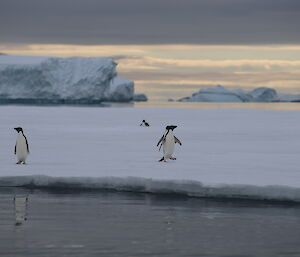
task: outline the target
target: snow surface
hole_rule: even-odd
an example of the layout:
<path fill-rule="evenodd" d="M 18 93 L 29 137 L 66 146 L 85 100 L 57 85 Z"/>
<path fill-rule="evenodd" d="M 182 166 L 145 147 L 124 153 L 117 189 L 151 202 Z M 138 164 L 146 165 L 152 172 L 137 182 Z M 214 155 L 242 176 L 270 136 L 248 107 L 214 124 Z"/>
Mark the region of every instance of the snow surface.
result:
<path fill-rule="evenodd" d="M 103 188 L 144 192 L 177 193 L 193 196 L 264 199 L 300 201 L 300 111 L 275 111 L 240 109 L 187 109 L 165 108 L 92 108 L 0 106 L 0 186 L 41 186 Z M 158 162 L 162 154 L 155 145 L 163 133 L 166 125 L 178 125 L 173 133 L 183 142 L 182 146 L 176 145 L 175 153 L 176 161 Z M 12 128 L 22 126 L 29 142 L 31 154 L 28 159 L 28 165 L 15 165 L 14 146 L 17 134 Z M 140 122 L 145 119 L 151 123 L 150 127 L 139 127 Z"/>
<path fill-rule="evenodd" d="M 292 95 L 294 94 L 279 94 L 276 90 L 272 88 L 262 87 L 256 88 L 251 91 L 246 91 L 242 89 L 238 89 L 230 90 L 220 85 L 215 86 L 217 87 L 212 88 L 202 89 L 194 94 L 190 97 L 186 97 L 178 100 L 184 102 L 285 102 L 300 101 L 300 95 L 298 94 Z"/>
<path fill-rule="evenodd" d="M 127 102 L 133 100 L 134 90 L 134 83 L 123 78 L 117 77 L 116 64 L 111 58 L 55 58 L 43 57 L 21 56 L 8 56 L 4 55 L 0 57 L 0 99 L 27 99 L 39 101 L 42 99 L 57 103 L 61 100 L 72 103 L 81 102 L 88 103 L 96 101 L 106 101 Z"/>

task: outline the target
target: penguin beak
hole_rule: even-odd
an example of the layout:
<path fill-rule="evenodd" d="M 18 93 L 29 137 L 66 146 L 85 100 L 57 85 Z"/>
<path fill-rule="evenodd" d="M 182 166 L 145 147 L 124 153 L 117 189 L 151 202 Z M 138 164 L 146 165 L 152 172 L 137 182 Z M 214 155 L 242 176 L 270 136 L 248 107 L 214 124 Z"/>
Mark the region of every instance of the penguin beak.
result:
<path fill-rule="evenodd" d="M 15 127 L 14 130 L 18 131 L 17 127 L 16 129 Z"/>
<path fill-rule="evenodd" d="M 172 126 L 172 130 L 173 130 L 178 126 Z"/>

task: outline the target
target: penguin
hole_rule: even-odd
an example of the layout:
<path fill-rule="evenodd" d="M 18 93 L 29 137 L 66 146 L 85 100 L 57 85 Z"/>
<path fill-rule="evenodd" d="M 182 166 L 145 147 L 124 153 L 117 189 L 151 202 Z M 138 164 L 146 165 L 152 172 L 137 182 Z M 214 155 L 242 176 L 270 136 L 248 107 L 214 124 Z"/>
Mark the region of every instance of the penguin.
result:
<path fill-rule="evenodd" d="M 18 132 L 18 136 L 16 142 L 14 154 L 18 156 L 17 157 L 18 160 L 16 164 L 26 164 L 26 159 L 29 153 L 29 147 L 27 139 L 23 132 L 23 129 L 20 127 L 15 127 L 17 128 L 13 128 Z"/>
<path fill-rule="evenodd" d="M 166 127 L 166 131 L 159 141 L 158 141 L 157 145 L 158 147 L 160 143 L 161 144 L 159 150 L 161 149 L 161 146 L 163 146 L 163 151 L 164 155 L 159 161 L 159 162 L 164 161 L 165 163 L 167 159 L 176 160 L 176 158 L 172 157 L 173 152 L 174 154 L 175 143 L 180 143 L 178 144 L 182 145 L 181 141 L 176 137 L 173 135 L 173 131 L 177 126 L 172 125 Z"/>
<path fill-rule="evenodd" d="M 144 127 L 148 127 L 151 125 L 149 123 L 144 120 L 141 121 L 143 122 L 139 125 Z"/>

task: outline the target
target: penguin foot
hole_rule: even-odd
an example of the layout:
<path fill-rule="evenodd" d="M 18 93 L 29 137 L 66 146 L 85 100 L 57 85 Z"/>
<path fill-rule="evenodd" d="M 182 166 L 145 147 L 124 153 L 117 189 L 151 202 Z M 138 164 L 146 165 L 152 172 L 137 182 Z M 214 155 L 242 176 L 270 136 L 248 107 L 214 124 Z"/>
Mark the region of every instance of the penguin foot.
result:
<path fill-rule="evenodd" d="M 178 158 L 172 157 L 169 158 L 172 160 L 176 160 Z"/>
<path fill-rule="evenodd" d="M 159 162 L 163 161 L 166 162 L 166 161 L 163 156 L 159 161 Z"/>
<path fill-rule="evenodd" d="M 22 163 L 22 161 L 19 161 L 15 164 L 19 164 L 18 165 Z"/>
<path fill-rule="evenodd" d="M 21 163 L 24 165 L 26 165 L 26 162 L 24 161 Z"/>

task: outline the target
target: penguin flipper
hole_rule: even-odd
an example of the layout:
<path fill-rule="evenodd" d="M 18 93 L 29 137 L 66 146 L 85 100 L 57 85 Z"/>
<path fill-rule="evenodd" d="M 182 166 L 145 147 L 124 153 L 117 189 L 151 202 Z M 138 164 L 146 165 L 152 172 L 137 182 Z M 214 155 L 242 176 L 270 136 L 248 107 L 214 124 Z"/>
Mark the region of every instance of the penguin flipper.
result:
<path fill-rule="evenodd" d="M 175 143 L 180 143 L 178 144 L 182 145 L 181 141 L 176 137 L 174 135 Z"/>
<path fill-rule="evenodd" d="M 161 144 L 159 148 L 159 152 L 160 151 L 163 144 L 163 142 L 161 142 Z"/>
<path fill-rule="evenodd" d="M 15 146 L 14 154 L 16 154 L 16 143 Z"/>
<path fill-rule="evenodd" d="M 30 153 L 29 148 L 28 142 L 26 137 L 24 136 L 26 143 L 27 148 L 27 152 Z"/>
<path fill-rule="evenodd" d="M 160 139 L 157 144 L 157 148 L 158 147 L 160 143 L 164 140 L 164 134 Z"/>

